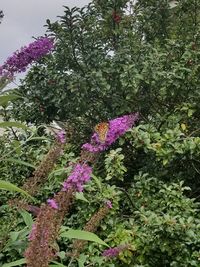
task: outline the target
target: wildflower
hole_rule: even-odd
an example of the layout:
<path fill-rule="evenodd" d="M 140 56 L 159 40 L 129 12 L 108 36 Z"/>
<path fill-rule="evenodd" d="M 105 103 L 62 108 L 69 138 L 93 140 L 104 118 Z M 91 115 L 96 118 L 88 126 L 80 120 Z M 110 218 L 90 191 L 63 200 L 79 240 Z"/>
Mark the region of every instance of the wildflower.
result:
<path fill-rule="evenodd" d="M 112 248 L 110 248 L 105 250 L 102 255 L 105 257 L 111 258 L 113 257 L 117 257 L 120 253 L 121 252 L 128 248 L 128 246 L 126 245 L 122 245 Z"/>
<path fill-rule="evenodd" d="M 54 199 L 48 199 L 47 202 L 53 209 L 58 209 L 58 205 Z"/>
<path fill-rule="evenodd" d="M 105 142 L 102 143 L 99 139 L 99 137 L 97 133 L 94 133 L 91 138 L 91 142 L 89 143 L 84 144 L 82 147 L 84 149 L 94 153 L 100 152 L 105 150 L 113 143 L 122 135 L 133 126 L 135 122 L 138 118 L 138 113 L 134 113 L 136 114 L 127 115 L 120 117 L 117 118 L 109 121 L 109 128 L 108 133 L 107 133 Z"/>
<path fill-rule="evenodd" d="M 74 188 L 77 191 L 82 192 L 83 190 L 83 186 L 86 182 L 90 180 L 92 171 L 92 168 L 88 165 L 85 163 L 81 164 L 79 163 L 77 164 L 76 164 L 67 180 L 63 182 L 63 191 L 65 191 L 70 188 Z"/>
<path fill-rule="evenodd" d="M 57 133 L 57 138 L 60 143 L 64 144 L 66 140 L 65 137 L 66 134 L 65 131 L 62 130 Z"/>
<path fill-rule="evenodd" d="M 8 58 L 4 64 L 0 67 L 0 76 L 5 76 L 13 77 L 15 73 L 17 73 L 24 72 L 28 66 L 30 64 L 34 61 L 36 61 L 48 53 L 54 48 L 53 39 L 51 38 L 46 37 L 42 37 L 37 40 L 31 43 L 27 46 L 22 47 L 21 49 L 16 51 L 12 56 Z"/>
<path fill-rule="evenodd" d="M 107 207 L 111 209 L 112 207 L 112 202 L 109 200 L 107 200 L 106 203 Z"/>

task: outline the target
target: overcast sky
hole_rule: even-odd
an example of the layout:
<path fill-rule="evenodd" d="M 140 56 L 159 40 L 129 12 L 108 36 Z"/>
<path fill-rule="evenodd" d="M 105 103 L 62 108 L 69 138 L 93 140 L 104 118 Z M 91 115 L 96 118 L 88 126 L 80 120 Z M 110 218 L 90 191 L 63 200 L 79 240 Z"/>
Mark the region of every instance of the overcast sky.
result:
<path fill-rule="evenodd" d="M 18 49 L 22 46 L 26 45 L 33 41 L 32 37 L 35 36 L 35 37 L 43 35 L 45 32 L 45 28 L 42 26 L 46 23 L 46 19 L 50 19 L 51 21 L 55 21 L 57 16 L 64 14 L 64 10 L 63 5 L 71 7 L 76 6 L 82 7 L 92 1 L 90 0 L 0 0 L 0 10 L 3 10 L 4 14 L 4 17 L 0 26 L 0 65 L 5 61 L 7 57 L 11 55 L 14 51 Z"/>

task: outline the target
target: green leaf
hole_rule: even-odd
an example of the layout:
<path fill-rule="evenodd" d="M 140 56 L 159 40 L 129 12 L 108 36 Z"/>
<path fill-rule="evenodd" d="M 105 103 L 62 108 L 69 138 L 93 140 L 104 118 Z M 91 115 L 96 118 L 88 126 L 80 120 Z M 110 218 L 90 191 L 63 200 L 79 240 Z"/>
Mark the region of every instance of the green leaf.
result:
<path fill-rule="evenodd" d="M 87 256 L 83 254 L 82 253 L 79 257 L 78 262 L 78 267 L 84 267 L 84 263 L 86 262 Z"/>
<path fill-rule="evenodd" d="M 8 121 L 4 122 L 1 122 L 0 124 L 0 128 L 4 128 L 11 127 L 21 128 L 25 130 L 26 130 L 30 129 L 25 125 L 21 123 L 17 122 L 13 122 Z"/>
<path fill-rule="evenodd" d="M 34 201 L 35 199 L 25 191 L 23 190 L 11 183 L 6 181 L 0 180 L 0 189 L 1 189 L 13 192 L 14 190 L 14 192 L 18 192 L 25 195 L 30 198 Z"/>
<path fill-rule="evenodd" d="M 26 211 L 27 210 L 21 210 L 23 211 L 19 211 L 24 220 L 25 224 L 30 228 L 31 228 L 33 224 L 33 220 L 31 214 Z"/>
<path fill-rule="evenodd" d="M 9 101 L 10 101 L 20 98 L 20 96 L 12 94 L 8 95 L 6 95 L 0 96 L 0 105 L 2 106 L 3 105 L 7 105 Z"/>
<path fill-rule="evenodd" d="M 83 192 L 76 192 L 76 195 L 75 196 L 77 200 L 81 200 L 89 203 L 89 201 L 84 197 Z"/>
<path fill-rule="evenodd" d="M 70 239 L 73 238 L 77 239 L 90 241 L 93 242 L 109 247 L 104 241 L 99 238 L 96 234 L 89 232 L 81 230 L 75 230 L 71 229 L 65 232 L 63 232 L 59 235 L 62 237 L 65 237 Z"/>
<path fill-rule="evenodd" d="M 101 182 L 96 176 L 92 174 L 92 177 L 96 183 L 100 191 L 101 193 L 102 191 L 102 187 Z"/>
<path fill-rule="evenodd" d="M 26 263 L 26 259 L 24 258 L 21 259 L 10 263 L 7 263 L 2 266 L 3 267 L 8 267 L 19 266 Z"/>
<path fill-rule="evenodd" d="M 50 267 L 68 267 L 64 265 L 55 261 L 51 262 L 56 264 L 52 264 L 48 266 Z"/>
<path fill-rule="evenodd" d="M 32 169 L 36 169 L 37 168 L 33 165 L 24 161 L 11 158 L 8 158 L 3 160 L 6 161 L 15 163 L 29 167 L 34 168 Z"/>

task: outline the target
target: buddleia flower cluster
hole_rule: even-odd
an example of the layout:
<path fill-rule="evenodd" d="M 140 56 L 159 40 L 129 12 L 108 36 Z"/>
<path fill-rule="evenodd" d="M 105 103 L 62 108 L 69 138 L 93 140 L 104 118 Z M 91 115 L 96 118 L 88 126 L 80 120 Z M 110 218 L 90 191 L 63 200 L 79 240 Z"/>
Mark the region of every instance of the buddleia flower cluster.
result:
<path fill-rule="evenodd" d="M 27 263 L 27 267 L 48 267 L 49 262 L 54 258 L 56 254 L 53 250 L 52 245 L 58 237 L 60 227 L 74 200 L 74 196 L 76 192 L 83 191 L 84 185 L 90 180 L 92 173 L 92 167 L 88 164 L 94 162 L 95 158 L 91 157 L 91 154 L 95 154 L 106 149 L 130 128 L 132 127 L 138 118 L 138 114 L 126 115 L 109 121 L 109 129 L 106 138 L 105 143 L 102 143 L 96 132 L 91 139 L 91 143 L 84 144 L 81 153 L 80 161 L 73 166 L 71 173 L 67 179 L 65 180 L 61 189 L 52 199 L 48 199 L 46 204 L 42 204 L 38 215 L 33 227 L 33 229 L 29 237 L 29 245 L 25 253 Z M 104 206 L 98 212 L 94 214 L 85 226 L 84 230 L 95 232 L 101 221 L 107 214 L 112 207 L 111 201 L 107 200 Z M 84 248 L 85 242 L 78 240 L 73 244 L 74 254 L 72 251 L 72 256 L 74 257 L 78 256 L 82 249 Z M 60 143 L 63 138 L 62 134 L 60 137 Z M 112 250 L 114 255 L 116 250 Z M 117 252 L 119 252 L 118 248 Z"/>
<path fill-rule="evenodd" d="M 53 50 L 54 46 L 54 42 L 52 38 L 45 37 L 41 37 L 27 46 L 22 47 L 21 49 L 16 51 L 12 56 L 8 58 L 2 66 L 0 66 L 0 76 L 9 78 L 14 76 L 14 74 L 26 71 L 27 67 L 33 62 L 38 60 L 42 57 L 49 53 L 49 52 Z"/>
<path fill-rule="evenodd" d="M 99 134 L 95 132 L 92 136 L 90 142 L 91 143 L 87 143 L 82 146 L 83 149 L 91 152 L 96 153 L 103 151 L 109 148 L 109 146 L 113 143 L 121 136 L 132 127 L 133 127 L 135 123 L 138 119 L 139 115 L 138 113 L 134 113 L 136 114 L 125 115 L 114 119 L 109 121 L 109 125 L 107 134 L 106 135 L 105 141 L 103 143 L 99 138 Z"/>

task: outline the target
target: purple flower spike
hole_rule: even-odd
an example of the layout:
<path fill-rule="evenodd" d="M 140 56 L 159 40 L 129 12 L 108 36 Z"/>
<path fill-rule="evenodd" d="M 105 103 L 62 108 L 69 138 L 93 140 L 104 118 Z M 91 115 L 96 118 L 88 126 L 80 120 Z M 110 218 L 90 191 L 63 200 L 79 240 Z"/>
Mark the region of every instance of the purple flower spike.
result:
<path fill-rule="evenodd" d="M 92 172 L 92 168 L 88 165 L 86 163 L 82 164 L 78 163 L 79 164 L 76 164 L 67 180 L 63 182 L 63 191 L 67 191 L 66 190 L 71 188 L 75 188 L 76 191 L 81 192 L 83 191 L 83 185 L 90 180 Z"/>
<path fill-rule="evenodd" d="M 105 142 L 103 144 L 99 139 L 99 137 L 97 133 L 95 133 L 92 135 L 90 143 L 87 143 L 82 146 L 82 148 L 90 152 L 97 153 L 105 150 L 121 136 L 133 126 L 138 119 L 139 115 L 138 113 L 134 113 L 136 114 L 126 115 L 109 121 L 109 129 L 106 138 Z"/>
<path fill-rule="evenodd" d="M 107 207 L 111 209 L 112 207 L 112 202 L 109 200 L 107 200 L 106 203 Z"/>
<path fill-rule="evenodd" d="M 0 67 L 0 76 L 4 76 L 13 77 L 15 73 L 25 72 L 28 66 L 28 65 L 35 61 L 39 60 L 42 57 L 51 51 L 54 47 L 54 42 L 52 38 L 45 37 L 41 37 L 27 46 L 22 47 L 21 49 L 15 52 L 12 56 L 7 59 L 5 63 L 1 66 Z"/>
<path fill-rule="evenodd" d="M 111 258 L 116 257 L 121 253 L 119 252 L 121 252 L 128 248 L 128 245 L 123 245 L 116 247 L 107 249 L 104 251 L 102 255 L 105 257 Z"/>
<path fill-rule="evenodd" d="M 58 206 L 55 200 L 53 199 L 48 199 L 47 202 L 53 209 L 58 209 Z"/>
<path fill-rule="evenodd" d="M 57 139 L 58 139 L 60 143 L 64 144 L 66 141 L 65 135 L 66 135 L 65 131 L 62 130 L 58 132 L 57 135 Z"/>
<path fill-rule="evenodd" d="M 33 223 L 31 231 L 28 237 L 28 240 L 31 241 L 35 239 L 36 229 L 36 225 L 34 224 Z"/>

